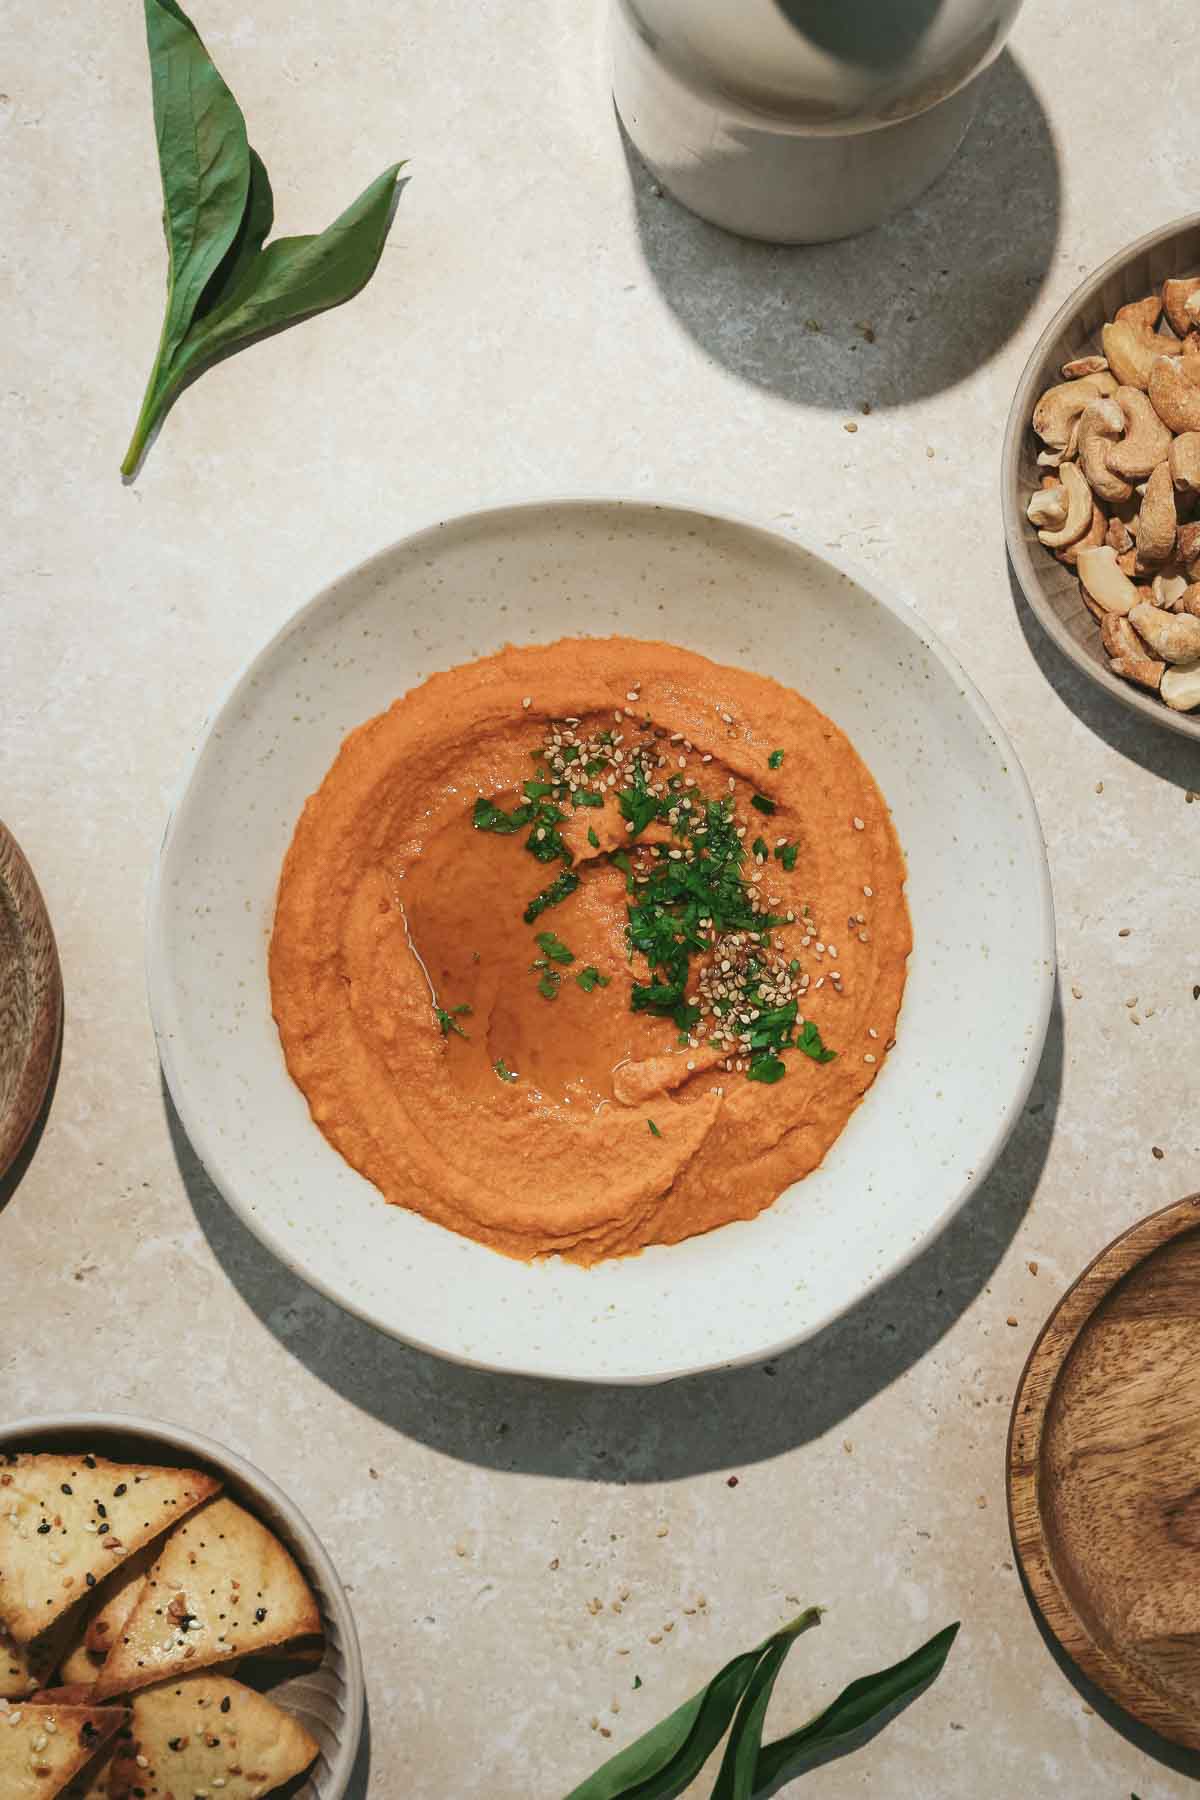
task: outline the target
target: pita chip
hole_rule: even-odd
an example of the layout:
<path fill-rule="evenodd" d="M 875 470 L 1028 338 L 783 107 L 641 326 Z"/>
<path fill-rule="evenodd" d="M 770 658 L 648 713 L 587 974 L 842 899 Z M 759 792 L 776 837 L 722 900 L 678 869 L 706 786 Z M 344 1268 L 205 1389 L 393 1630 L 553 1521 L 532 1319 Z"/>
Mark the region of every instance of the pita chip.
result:
<path fill-rule="evenodd" d="M 310 1767 L 320 1747 L 299 1722 L 265 1696 L 225 1676 L 201 1673 L 141 1691 L 134 1697 L 130 1734 L 119 1743 L 111 1768 L 108 1800 L 130 1800 L 134 1794 L 152 1800 L 204 1794 L 223 1800 L 257 1800 Z"/>
<path fill-rule="evenodd" d="M 121 1707 L 100 1708 L 49 1701 L 11 1706 L 0 1702 L 0 1792 L 6 1800 L 47 1800 L 61 1792 L 72 1779 L 83 1771 L 130 1717 Z"/>
<path fill-rule="evenodd" d="M 18 1453 L 0 1457 L 0 1620 L 17 1643 L 28 1643 L 137 1550 L 158 1537 L 221 1488 L 218 1480 L 199 1471 L 119 1464 L 89 1454 L 77 1456 Z"/>
<path fill-rule="evenodd" d="M 85 1642 L 81 1638 L 69 1646 L 59 1665 L 59 1680 L 64 1686 L 78 1687 L 89 1691 L 97 1678 L 104 1658 L 87 1649 Z"/>
<path fill-rule="evenodd" d="M 61 1792 L 60 1800 L 109 1800 L 111 1772 L 115 1743 L 111 1741 Z"/>
<path fill-rule="evenodd" d="M 72 1637 L 82 1627 L 78 1609 L 75 1614 L 67 1613 L 46 1632 L 28 1644 L 20 1645 L 11 1638 L 0 1623 L 0 1698 L 13 1700 L 29 1696 L 35 1690 L 43 1686 L 58 1666 L 60 1659 Z"/>
<path fill-rule="evenodd" d="M 221 1497 L 210 1502 L 172 1531 L 148 1575 L 134 1607 L 103 1665 L 96 1687 L 96 1698 L 127 1693 L 166 1679 L 253 1654 L 321 1631 L 317 1602 L 293 1559 L 268 1529 L 234 1501 Z"/>
<path fill-rule="evenodd" d="M 133 1555 L 98 1589 L 95 1602 L 89 1612 L 85 1641 L 89 1650 L 103 1656 L 117 1640 L 144 1586 L 145 1579 L 162 1546 L 152 1543 Z"/>

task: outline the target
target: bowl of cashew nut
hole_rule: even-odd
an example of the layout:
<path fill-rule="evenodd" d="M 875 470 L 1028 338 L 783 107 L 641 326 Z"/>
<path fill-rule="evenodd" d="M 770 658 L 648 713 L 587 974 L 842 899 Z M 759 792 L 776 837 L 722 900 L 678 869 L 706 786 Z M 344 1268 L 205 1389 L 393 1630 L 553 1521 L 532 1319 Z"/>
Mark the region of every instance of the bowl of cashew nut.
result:
<path fill-rule="evenodd" d="M 1168 728 L 1200 740 L 1200 215 L 1160 228 L 1117 255 L 1080 286 L 1047 327 L 1029 360 L 1013 401 L 1003 451 L 1004 520 L 1009 556 L 1022 589 L 1040 623 L 1073 662 L 1123 702 Z"/>

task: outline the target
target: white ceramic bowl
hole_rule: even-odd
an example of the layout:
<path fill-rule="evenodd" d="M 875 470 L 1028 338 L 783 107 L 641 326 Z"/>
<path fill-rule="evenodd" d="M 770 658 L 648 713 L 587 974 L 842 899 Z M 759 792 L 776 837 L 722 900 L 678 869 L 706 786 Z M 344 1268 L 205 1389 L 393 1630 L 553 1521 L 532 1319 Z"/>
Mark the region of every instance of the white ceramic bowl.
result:
<path fill-rule="evenodd" d="M 1052 994 L 1054 929 L 1044 848 L 1032 798 L 1012 749 L 983 700 L 914 614 L 860 573 L 851 575 L 802 543 L 742 520 L 640 501 L 551 500 L 478 512 L 421 531 L 350 573 L 298 612 L 248 668 L 209 724 L 164 841 L 151 901 L 148 954 L 151 1005 L 164 1072 L 187 1132 L 217 1185 L 252 1230 L 297 1273 L 358 1315 L 413 1344 L 479 1367 L 565 1378 L 645 1382 L 768 1356 L 814 1332 L 914 1255 L 984 1177 L 1018 1115 L 1039 1062 Z M 285 1069 L 270 1009 L 265 957 L 280 865 L 305 797 L 320 783 L 345 733 L 431 673 L 511 643 L 550 639 L 564 633 L 652 635 L 781 678 L 808 696 L 847 732 L 882 786 L 907 855 L 915 942 L 895 1053 L 821 1168 L 753 1222 L 588 1270 L 556 1261 L 525 1267 L 385 1202 L 324 1140 Z"/>
<path fill-rule="evenodd" d="M 354 1620 L 340 1580 L 326 1550 L 299 1508 L 275 1483 L 245 1459 L 206 1436 L 172 1424 L 137 1416 L 105 1413 L 53 1414 L 0 1424 L 0 1452 L 29 1451 L 93 1452 L 110 1458 L 206 1468 L 222 1478 L 227 1493 L 250 1510 L 279 1537 L 301 1568 L 319 1604 L 325 1643 L 323 1662 L 272 1688 L 272 1697 L 300 1719 L 320 1745 L 320 1756 L 301 1783 L 288 1791 L 293 1800 L 341 1800 L 347 1789 L 361 1737 L 364 1707 L 364 1676 Z"/>

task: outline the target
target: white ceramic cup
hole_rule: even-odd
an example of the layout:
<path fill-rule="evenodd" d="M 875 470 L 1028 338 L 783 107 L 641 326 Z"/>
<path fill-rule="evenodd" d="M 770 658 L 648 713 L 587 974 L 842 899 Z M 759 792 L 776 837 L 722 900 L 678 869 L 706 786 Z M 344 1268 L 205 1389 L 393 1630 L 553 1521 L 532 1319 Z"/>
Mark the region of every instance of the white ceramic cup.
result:
<path fill-rule="evenodd" d="M 949 162 L 971 121 L 977 98 L 976 78 L 1002 49 L 1021 0 L 615 0 L 613 27 L 614 96 L 623 124 L 641 156 L 662 184 L 691 211 L 736 233 L 775 242 L 825 242 L 866 230 L 913 201 Z"/>

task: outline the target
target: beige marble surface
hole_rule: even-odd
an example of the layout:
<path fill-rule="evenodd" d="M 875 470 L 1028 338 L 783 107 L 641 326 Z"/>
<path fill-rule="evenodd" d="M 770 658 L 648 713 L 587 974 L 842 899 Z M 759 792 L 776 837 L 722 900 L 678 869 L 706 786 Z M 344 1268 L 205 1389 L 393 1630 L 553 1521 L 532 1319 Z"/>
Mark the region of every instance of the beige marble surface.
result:
<path fill-rule="evenodd" d="M 116 474 L 158 328 L 163 260 L 140 10 L 11 0 L 0 33 L 0 260 L 6 528 L 0 541 L 0 809 L 37 868 L 59 932 L 68 996 L 62 1078 L 38 1153 L 0 1218 L 0 1413 L 92 1406 L 156 1412 L 221 1436 L 290 1488 L 323 1534 L 353 1594 L 369 1671 L 370 1751 L 355 1792 L 383 1800 L 553 1797 L 806 1600 L 829 1603 L 825 1625 L 795 1651 L 774 1705 L 781 1726 L 956 1616 L 965 1628 L 942 1682 L 867 1749 L 809 1779 L 814 1792 L 1003 1800 L 1022 1792 L 1164 1800 L 1191 1792 L 1198 1765 L 1121 1726 L 1050 1655 L 1012 1569 L 1003 1505 L 1003 1447 L 1012 1387 L 1041 1318 L 1083 1262 L 1121 1225 L 1197 1186 L 1195 877 L 1200 853 L 1200 755 L 1081 687 L 1010 594 L 995 487 L 1008 394 L 1037 330 L 1083 272 L 1142 229 L 1195 207 L 1199 165 L 1186 0 L 1159 0 L 1151 58 L 1137 0 L 1045 0 L 1026 9 L 958 161 L 920 206 L 870 238 L 807 252 L 742 245 L 686 217 L 628 165 L 606 94 L 602 8 L 572 0 L 420 0 L 356 10 L 205 0 L 202 23 L 273 171 L 283 229 L 321 225 L 393 155 L 409 155 L 412 176 L 379 276 L 355 304 L 228 362 L 183 398 L 132 490 Z M 249 1239 L 199 1173 L 164 1104 L 141 979 L 144 893 L 171 795 L 203 717 L 244 660 L 317 585 L 416 524 L 483 500 L 566 488 L 696 495 L 805 530 L 889 577 L 952 645 L 1011 731 L 1043 811 L 1059 912 L 1062 994 L 1034 1098 L 997 1171 L 937 1247 L 852 1316 L 776 1366 L 645 1393 L 564 1391 L 459 1373 L 381 1339 L 299 1285 Z M 630 1588 L 623 1613 L 589 1611 Z"/>

